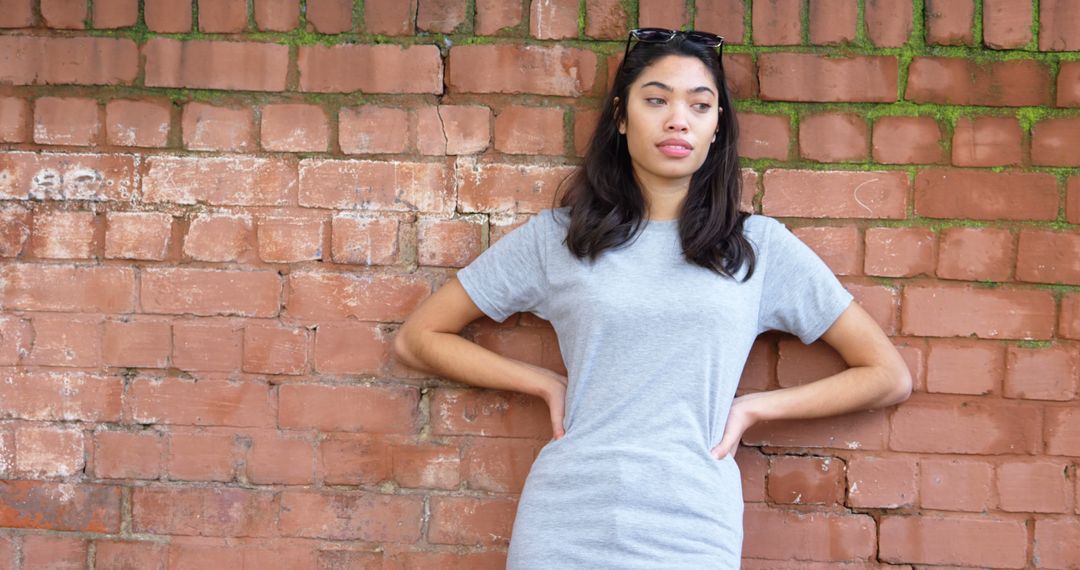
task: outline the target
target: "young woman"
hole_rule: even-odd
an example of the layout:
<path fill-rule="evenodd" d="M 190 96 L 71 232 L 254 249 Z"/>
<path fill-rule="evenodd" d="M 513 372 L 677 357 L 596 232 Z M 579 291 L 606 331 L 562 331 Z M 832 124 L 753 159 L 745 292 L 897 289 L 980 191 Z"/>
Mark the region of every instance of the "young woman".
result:
<path fill-rule="evenodd" d="M 744 430 L 761 420 L 820 417 L 895 404 L 909 397 L 910 372 L 886 335 L 810 248 L 774 218 L 739 211 L 742 195 L 737 149 L 737 126 L 718 53 L 723 39 L 711 34 L 646 28 L 634 30 L 582 165 L 576 170 L 558 207 L 543 210 L 497 241 L 417 308 L 400 329 L 394 343 L 396 355 L 407 365 L 442 377 L 484 387 L 525 392 L 546 400 L 555 438 L 541 449 L 523 486 L 508 551 L 508 569 L 590 568 L 739 568 L 741 556 L 743 503 L 740 475 L 733 456 Z M 850 367 L 836 375 L 799 386 L 733 397 L 754 338 L 769 329 L 790 332 L 807 345 L 821 338 L 835 349 Z M 483 314 L 498 322 L 521 310 L 531 312 L 553 323 L 568 376 L 494 353 L 462 338 L 458 331 Z"/>

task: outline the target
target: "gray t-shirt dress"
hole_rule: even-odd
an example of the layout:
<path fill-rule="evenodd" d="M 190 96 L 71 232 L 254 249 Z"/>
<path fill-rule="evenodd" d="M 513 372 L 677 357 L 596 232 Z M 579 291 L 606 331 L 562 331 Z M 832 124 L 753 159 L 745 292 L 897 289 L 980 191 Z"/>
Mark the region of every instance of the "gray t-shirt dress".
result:
<path fill-rule="evenodd" d="M 569 207 L 543 210 L 502 237 L 456 274 L 477 307 L 498 323 L 517 312 L 531 312 L 553 324 L 568 373 L 563 438 L 549 442 L 540 451 L 522 488 L 508 550 L 508 570 L 739 568 L 743 537 L 743 502 L 740 472 L 733 458 L 715 459 L 709 453 L 722 437 L 731 402 L 755 337 L 770 328 L 792 333 L 807 345 L 815 341 L 838 317 L 853 298 L 819 257 L 775 218 L 753 214 L 743 226 L 758 255 L 758 265 L 750 281 L 741 283 L 685 261 L 681 254 L 676 220 L 647 222 L 640 234 L 619 249 L 604 251 L 594 264 L 575 258 L 564 244 Z M 746 264 L 735 275 L 744 277 Z"/>

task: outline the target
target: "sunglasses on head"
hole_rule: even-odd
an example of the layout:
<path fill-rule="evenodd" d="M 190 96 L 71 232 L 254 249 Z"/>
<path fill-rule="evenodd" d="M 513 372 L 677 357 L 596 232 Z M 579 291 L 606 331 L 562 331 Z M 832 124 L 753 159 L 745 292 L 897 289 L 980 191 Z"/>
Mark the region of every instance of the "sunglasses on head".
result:
<path fill-rule="evenodd" d="M 665 43 L 672 40 L 677 36 L 682 36 L 687 40 L 709 47 L 720 47 L 722 55 L 723 37 L 712 33 L 694 30 L 687 31 L 673 30 L 662 28 L 649 27 L 630 30 L 627 40 L 626 48 L 624 52 L 624 61 L 630 50 L 631 39 L 636 39 L 640 42 L 655 43 Z"/>

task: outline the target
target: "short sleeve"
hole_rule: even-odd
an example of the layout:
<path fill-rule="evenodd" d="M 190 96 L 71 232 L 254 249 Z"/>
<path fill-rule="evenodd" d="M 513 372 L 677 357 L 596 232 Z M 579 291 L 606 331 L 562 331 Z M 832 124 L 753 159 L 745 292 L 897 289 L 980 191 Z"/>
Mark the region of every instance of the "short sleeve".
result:
<path fill-rule="evenodd" d="M 814 342 L 832 325 L 853 299 L 853 295 L 847 291 L 824 261 L 808 246 L 777 220 L 771 220 L 766 240 L 763 283 L 759 314 L 758 334 L 767 330 L 780 330 L 797 336 L 803 343 L 808 345 Z"/>
<path fill-rule="evenodd" d="M 541 308 L 548 292 L 548 280 L 546 272 L 546 253 L 543 211 L 504 235 L 467 265 L 458 271 L 456 276 L 472 300 L 488 317 L 500 323 L 513 314 L 519 312 L 532 312 L 546 319 Z"/>

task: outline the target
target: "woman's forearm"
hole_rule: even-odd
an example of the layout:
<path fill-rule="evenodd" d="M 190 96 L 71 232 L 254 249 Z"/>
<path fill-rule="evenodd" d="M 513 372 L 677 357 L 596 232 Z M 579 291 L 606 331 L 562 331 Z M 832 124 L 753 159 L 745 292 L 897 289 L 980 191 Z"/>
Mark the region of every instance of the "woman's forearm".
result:
<path fill-rule="evenodd" d="M 467 384 L 488 388 L 520 392 L 543 398 L 550 387 L 550 380 L 538 373 L 536 368 L 515 359 L 501 355 L 453 333 L 430 331 L 417 331 L 401 339 L 402 350 L 394 350 L 400 361 L 416 370 Z"/>
<path fill-rule="evenodd" d="M 797 386 L 744 395 L 749 413 L 758 421 L 781 419 L 807 419 L 838 415 L 861 410 L 892 405 L 904 400 L 910 387 L 910 380 L 908 376 L 880 366 L 855 366 L 816 381 Z"/>

